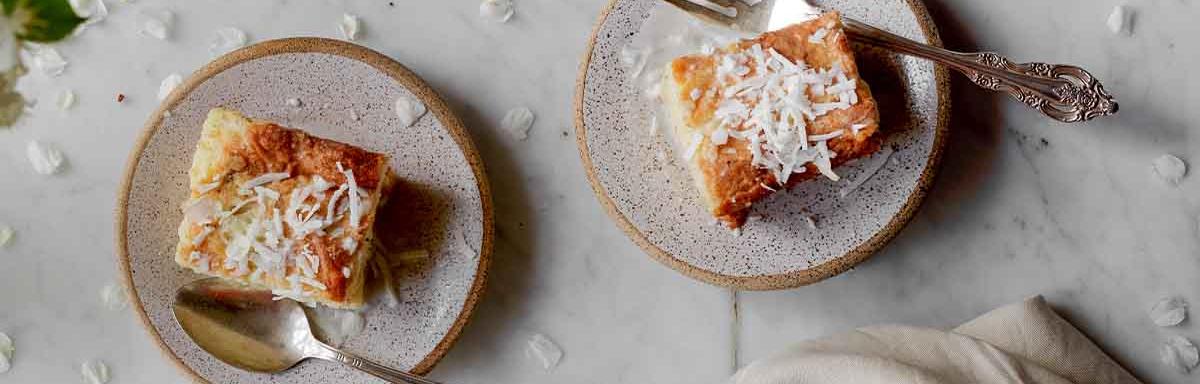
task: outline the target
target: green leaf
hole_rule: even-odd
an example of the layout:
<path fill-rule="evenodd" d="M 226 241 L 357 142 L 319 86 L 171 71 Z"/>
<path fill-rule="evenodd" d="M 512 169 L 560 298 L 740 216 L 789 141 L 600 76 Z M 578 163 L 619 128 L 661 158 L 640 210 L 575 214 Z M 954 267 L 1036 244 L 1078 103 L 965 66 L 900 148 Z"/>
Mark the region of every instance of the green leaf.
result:
<path fill-rule="evenodd" d="M 67 0 L 0 0 L 4 13 L 13 25 L 17 37 L 26 41 L 45 43 L 57 41 L 69 36 L 85 19 L 77 16 Z"/>

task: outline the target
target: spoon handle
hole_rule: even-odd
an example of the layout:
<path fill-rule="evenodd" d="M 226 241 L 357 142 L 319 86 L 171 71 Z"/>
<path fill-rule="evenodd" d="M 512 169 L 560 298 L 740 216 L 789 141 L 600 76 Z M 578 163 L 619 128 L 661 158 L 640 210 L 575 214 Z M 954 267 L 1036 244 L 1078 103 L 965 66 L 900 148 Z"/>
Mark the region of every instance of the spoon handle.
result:
<path fill-rule="evenodd" d="M 416 375 L 384 366 L 334 348 L 323 343 L 319 343 L 322 348 L 320 352 L 316 353 L 314 357 L 330 361 L 338 362 L 357 369 L 389 382 L 389 383 L 410 384 L 439 384 L 439 383 Z"/>
<path fill-rule="evenodd" d="M 1057 120 L 1069 123 L 1087 121 L 1097 117 L 1115 114 L 1119 106 L 1113 96 L 1106 91 L 1101 83 L 1087 71 L 1076 66 L 1039 63 L 1016 64 L 1004 57 L 992 52 L 971 53 L 959 53 L 923 44 L 901 37 L 849 18 L 843 18 L 846 30 L 855 40 L 934 61 L 961 72 L 978 85 L 987 89 L 1006 92 L 1024 103 Z"/>

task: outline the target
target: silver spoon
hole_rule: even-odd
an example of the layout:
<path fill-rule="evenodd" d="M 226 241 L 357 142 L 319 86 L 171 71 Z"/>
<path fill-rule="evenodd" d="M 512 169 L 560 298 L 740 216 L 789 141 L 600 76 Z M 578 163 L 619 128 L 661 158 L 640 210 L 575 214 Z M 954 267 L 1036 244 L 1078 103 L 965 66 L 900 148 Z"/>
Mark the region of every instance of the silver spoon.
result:
<path fill-rule="evenodd" d="M 960 53 L 916 42 L 843 16 L 846 33 L 857 41 L 893 51 L 930 60 L 960 72 L 980 87 L 1004 92 L 1053 119 L 1068 123 L 1081 122 L 1118 113 L 1118 102 L 1091 73 L 1077 66 L 1040 63 L 1016 63 L 994 52 Z M 764 32 L 807 20 L 823 11 L 804 0 L 663 0 L 697 17 L 720 25 L 747 32 Z"/>
<path fill-rule="evenodd" d="M 275 300 L 269 291 L 248 290 L 244 286 L 225 282 L 216 278 L 206 278 L 189 283 L 177 291 L 173 305 L 173 313 L 178 323 L 196 344 L 223 362 L 245 370 L 269 373 L 284 371 L 309 358 L 338 362 L 365 372 L 392 383 L 439 384 L 422 377 L 386 367 L 344 352 L 319 341 L 314 337 L 305 313 L 297 302 L 290 300 Z"/>

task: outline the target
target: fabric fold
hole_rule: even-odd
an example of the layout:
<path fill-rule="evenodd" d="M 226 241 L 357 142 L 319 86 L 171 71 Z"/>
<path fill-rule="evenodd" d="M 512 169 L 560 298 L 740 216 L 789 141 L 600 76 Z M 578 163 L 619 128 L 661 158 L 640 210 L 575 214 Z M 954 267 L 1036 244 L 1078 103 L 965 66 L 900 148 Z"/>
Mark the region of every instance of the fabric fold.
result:
<path fill-rule="evenodd" d="M 1041 296 L 991 311 L 950 331 L 898 325 L 872 326 L 822 339 L 802 342 L 777 355 L 751 364 L 737 373 L 730 382 L 735 384 L 882 383 L 916 384 L 939 383 L 1106 384 L 1112 383 L 1135 384 L 1140 382 L 1110 358 L 1078 330 L 1054 312 Z"/>

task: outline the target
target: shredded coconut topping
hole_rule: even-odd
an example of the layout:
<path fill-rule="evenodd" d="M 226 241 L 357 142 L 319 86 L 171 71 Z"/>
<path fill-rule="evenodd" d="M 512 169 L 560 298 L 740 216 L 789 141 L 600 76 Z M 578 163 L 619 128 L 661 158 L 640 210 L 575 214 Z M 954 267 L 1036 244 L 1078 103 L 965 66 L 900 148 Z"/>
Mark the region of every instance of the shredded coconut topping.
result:
<path fill-rule="evenodd" d="M 840 178 L 833 172 L 830 160 L 837 155 L 829 150 L 825 142 L 840 136 L 847 131 L 841 130 L 811 136 L 808 131 L 809 122 L 832 111 L 848 109 L 857 102 L 857 82 L 848 78 L 840 62 L 828 68 L 816 69 L 810 67 L 803 61 L 790 60 L 772 48 L 765 49 L 758 43 L 746 50 L 719 54 L 717 58 L 717 77 L 722 89 L 719 95 L 715 116 L 725 133 L 720 134 L 747 142 L 754 166 L 770 170 L 780 185 L 785 185 L 792 174 L 803 172 L 806 163 L 813 163 L 822 174 L 835 181 Z M 837 97 L 834 101 L 815 103 L 810 99 L 809 92 L 814 97 L 829 95 Z"/>

